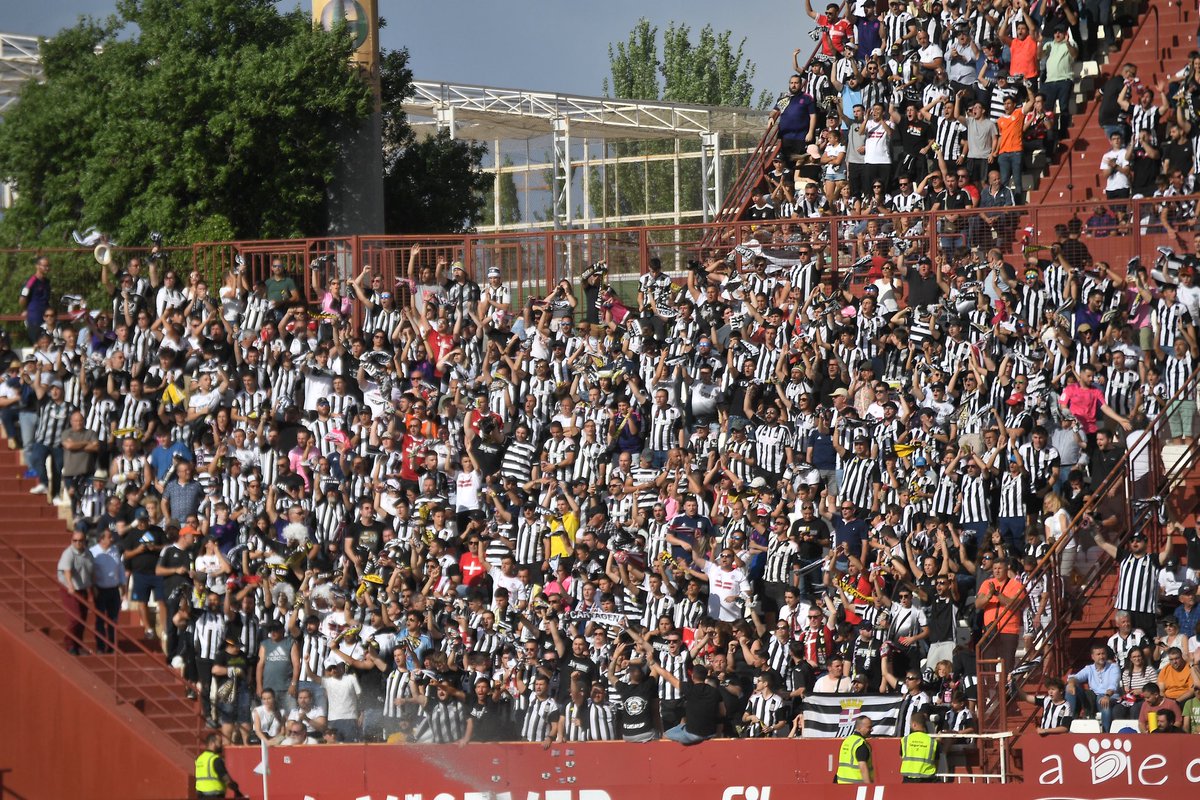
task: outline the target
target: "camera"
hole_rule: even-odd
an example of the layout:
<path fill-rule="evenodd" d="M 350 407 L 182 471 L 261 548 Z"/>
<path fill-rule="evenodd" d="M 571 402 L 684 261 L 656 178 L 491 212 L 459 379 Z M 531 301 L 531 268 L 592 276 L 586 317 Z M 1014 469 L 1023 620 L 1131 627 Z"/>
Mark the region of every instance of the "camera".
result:
<path fill-rule="evenodd" d="M 315 258 L 311 261 L 309 266 L 311 270 L 318 271 L 324 268 L 333 261 L 334 256 L 330 254 L 326 254 Z"/>

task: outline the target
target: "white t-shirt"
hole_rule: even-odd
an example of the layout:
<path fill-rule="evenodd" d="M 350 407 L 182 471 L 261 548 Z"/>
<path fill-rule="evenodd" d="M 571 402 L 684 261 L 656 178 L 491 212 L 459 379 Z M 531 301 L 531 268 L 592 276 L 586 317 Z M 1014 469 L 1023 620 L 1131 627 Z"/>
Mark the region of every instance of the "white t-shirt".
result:
<path fill-rule="evenodd" d="M 891 160 L 889 148 L 889 137 L 885 123 L 881 121 L 868 120 L 865 124 L 865 146 L 864 163 L 871 164 L 889 164 Z"/>
<path fill-rule="evenodd" d="M 189 410 L 198 412 L 205 413 L 214 409 L 221 398 L 221 394 L 217 389 L 213 388 L 207 393 L 197 391 L 190 396 L 188 403 Z"/>
<path fill-rule="evenodd" d="M 1117 191 L 1130 188 L 1131 184 L 1128 175 L 1119 171 L 1109 174 L 1108 170 L 1114 165 L 1127 168 L 1129 164 L 1124 148 L 1111 150 L 1103 156 L 1100 171 L 1106 176 L 1106 191 Z"/>
<path fill-rule="evenodd" d="M 926 64 L 933 62 L 937 58 L 944 58 L 944 53 L 941 47 L 935 43 L 931 42 L 927 47 L 918 49 L 919 63 Z"/>
<path fill-rule="evenodd" d="M 748 583 L 745 574 L 739 569 L 725 570 L 715 563 L 710 561 L 705 563 L 705 570 L 709 583 L 708 615 L 720 621 L 733 622 L 742 618 L 742 603 L 738 601 L 743 593 L 748 591 Z M 728 601 L 732 597 L 734 602 Z"/>
<path fill-rule="evenodd" d="M 480 506 L 478 493 L 482 483 L 479 471 L 460 472 L 455 480 L 456 492 L 456 510 L 461 511 L 477 510 Z"/>
<path fill-rule="evenodd" d="M 1061 508 L 1050 517 L 1045 520 L 1047 543 L 1052 544 L 1064 535 L 1070 524 L 1070 518 L 1068 514 L 1065 510 Z M 1078 544 L 1073 541 L 1066 544 L 1066 549 L 1071 550 L 1078 549 Z"/>
<path fill-rule="evenodd" d="M 345 673 L 341 678 L 326 676 L 323 680 L 323 687 L 325 691 L 328 710 L 327 719 L 331 721 L 350 719 L 356 719 L 358 715 L 359 701 L 362 692 L 356 676 L 350 673 Z"/>

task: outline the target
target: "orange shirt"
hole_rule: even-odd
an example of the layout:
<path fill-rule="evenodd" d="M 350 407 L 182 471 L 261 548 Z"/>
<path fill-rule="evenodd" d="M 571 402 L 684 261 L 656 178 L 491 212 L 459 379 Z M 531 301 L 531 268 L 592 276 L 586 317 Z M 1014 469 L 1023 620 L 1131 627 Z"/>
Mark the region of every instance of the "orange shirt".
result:
<path fill-rule="evenodd" d="M 1031 34 L 1023 40 L 1015 37 L 1010 42 L 1010 64 L 1009 73 L 1015 75 L 1023 75 L 1027 78 L 1035 78 L 1039 75 L 1038 60 L 1038 52 L 1037 43 Z"/>
<path fill-rule="evenodd" d="M 1025 117 L 1021 108 L 1016 108 L 1011 115 L 1003 115 L 997 119 L 996 123 L 999 131 L 999 140 L 998 153 L 1022 152 L 1022 146 Z"/>
<path fill-rule="evenodd" d="M 986 579 L 980 588 L 980 594 L 987 594 L 993 591 L 1011 600 L 1022 597 L 1024 593 L 1023 586 L 1017 578 L 1010 576 L 1004 584 L 999 583 L 993 578 Z M 995 622 L 1005 607 L 998 597 L 992 597 L 983 610 L 983 620 L 985 628 Z M 1019 611 L 1014 611 L 1005 615 L 998 632 L 1004 634 L 1018 634 L 1023 616 Z"/>
<path fill-rule="evenodd" d="M 1173 700 L 1178 698 L 1190 691 L 1193 683 L 1192 671 L 1186 663 L 1182 670 L 1177 670 L 1168 664 L 1160 669 L 1158 677 L 1158 682 L 1163 695 Z"/>

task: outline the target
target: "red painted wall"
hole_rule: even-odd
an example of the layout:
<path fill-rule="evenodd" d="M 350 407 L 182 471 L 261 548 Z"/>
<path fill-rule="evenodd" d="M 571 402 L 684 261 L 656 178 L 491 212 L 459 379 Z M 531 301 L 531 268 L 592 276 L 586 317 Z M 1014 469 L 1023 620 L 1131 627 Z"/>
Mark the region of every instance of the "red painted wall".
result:
<path fill-rule="evenodd" d="M 71 662 L 63 650 L 39 633 L 24 633 L 21 624 L 6 611 L 0 610 L 0 684 L 3 688 L 4 723 L 0 728 L 0 767 L 12 769 L 4 778 L 4 787 L 29 800 L 177 800 L 188 797 L 193 759 L 174 743 L 162 741 L 155 728 L 135 710 L 115 704 L 109 691 L 96 684 L 95 676 Z"/>

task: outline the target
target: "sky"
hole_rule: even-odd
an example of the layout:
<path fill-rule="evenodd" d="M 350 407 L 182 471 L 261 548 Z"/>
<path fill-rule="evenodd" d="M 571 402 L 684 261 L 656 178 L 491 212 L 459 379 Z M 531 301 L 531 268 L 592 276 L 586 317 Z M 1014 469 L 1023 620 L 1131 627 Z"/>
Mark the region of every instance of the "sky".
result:
<path fill-rule="evenodd" d="M 805 32 L 812 27 L 800 0 L 760 0 L 752 5 L 729 0 L 510 0 L 495 3 L 484 0 L 379 0 L 380 15 L 388 21 L 380 39 L 384 48 L 409 47 L 414 76 L 420 79 L 598 96 L 608 73 L 608 44 L 625 38 L 642 15 L 663 31 L 671 21 L 688 23 L 695 32 L 710 22 L 717 31 L 732 30 L 735 40 L 746 38 L 745 54 L 758 66 L 754 88 L 776 94 L 785 89 L 794 47 L 810 50 L 813 44 Z M 80 15 L 103 17 L 115 12 L 116 0 L 41 0 L 35 3 L 5 2 L 0 24 L 2 32 L 47 36 L 74 23 Z M 297 0 L 282 0 L 281 7 L 293 8 Z"/>

